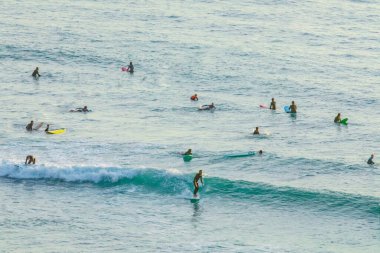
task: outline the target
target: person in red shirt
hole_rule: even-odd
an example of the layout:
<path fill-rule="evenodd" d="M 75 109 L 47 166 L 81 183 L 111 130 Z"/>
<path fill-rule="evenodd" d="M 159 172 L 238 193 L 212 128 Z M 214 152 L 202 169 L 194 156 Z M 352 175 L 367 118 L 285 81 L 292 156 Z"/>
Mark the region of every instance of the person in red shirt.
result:
<path fill-rule="evenodd" d="M 194 101 L 198 101 L 198 99 L 197 94 L 195 94 L 191 96 L 191 100 Z"/>

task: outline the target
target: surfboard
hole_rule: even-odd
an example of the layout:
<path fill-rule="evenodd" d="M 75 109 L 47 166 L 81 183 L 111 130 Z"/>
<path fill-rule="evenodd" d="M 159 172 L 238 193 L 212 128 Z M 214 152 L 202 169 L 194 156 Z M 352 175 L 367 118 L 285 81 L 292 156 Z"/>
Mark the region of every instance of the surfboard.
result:
<path fill-rule="evenodd" d="M 340 123 L 344 125 L 347 125 L 348 123 L 347 124 L 348 118 L 345 118 L 341 120 Z"/>
<path fill-rule="evenodd" d="M 286 113 L 290 113 L 291 112 L 290 107 L 291 106 L 284 106 L 284 110 Z"/>
<path fill-rule="evenodd" d="M 192 203 L 199 202 L 200 198 L 200 195 L 198 191 L 198 194 L 196 196 L 192 195 L 190 199 L 189 197 L 190 202 Z"/>
<path fill-rule="evenodd" d="M 92 112 L 92 110 L 84 111 L 83 110 L 83 108 L 75 108 L 77 109 L 72 109 L 68 112 L 85 112 L 84 113 L 88 112 Z"/>
<path fill-rule="evenodd" d="M 202 105 L 197 108 L 200 110 L 210 110 L 209 105 Z"/>
<path fill-rule="evenodd" d="M 255 154 L 255 152 L 253 151 L 248 151 L 250 152 L 243 153 L 229 154 L 223 156 L 226 158 L 236 158 L 245 157 L 254 156 Z"/>
<path fill-rule="evenodd" d="M 183 155 L 183 160 L 186 162 L 188 162 L 192 160 L 192 155 Z"/>
<path fill-rule="evenodd" d="M 50 130 L 45 133 L 49 134 L 61 134 L 65 132 L 66 130 L 67 129 L 64 128 L 60 129 Z"/>
<path fill-rule="evenodd" d="M 260 104 L 259 107 L 264 109 L 268 109 L 268 107 L 266 105 Z"/>

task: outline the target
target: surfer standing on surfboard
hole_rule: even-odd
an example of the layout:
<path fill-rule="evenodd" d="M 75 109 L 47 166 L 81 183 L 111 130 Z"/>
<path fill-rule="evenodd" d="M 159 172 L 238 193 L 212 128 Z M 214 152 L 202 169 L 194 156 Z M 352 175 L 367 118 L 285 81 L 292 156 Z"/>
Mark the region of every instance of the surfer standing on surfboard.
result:
<path fill-rule="evenodd" d="M 194 197 L 197 197 L 197 193 L 199 189 L 199 186 L 198 181 L 200 180 L 202 184 L 203 187 L 204 184 L 202 174 L 202 170 L 198 170 L 200 171 L 195 175 L 193 182 L 194 186 Z"/>

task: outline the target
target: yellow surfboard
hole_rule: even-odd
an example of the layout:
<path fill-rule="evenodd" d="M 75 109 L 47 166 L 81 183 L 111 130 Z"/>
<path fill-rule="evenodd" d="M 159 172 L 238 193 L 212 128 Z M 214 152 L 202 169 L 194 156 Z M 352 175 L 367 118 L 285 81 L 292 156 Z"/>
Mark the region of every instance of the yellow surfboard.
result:
<path fill-rule="evenodd" d="M 64 128 L 60 129 L 50 130 L 45 133 L 52 134 L 61 134 L 65 132 L 67 130 Z"/>

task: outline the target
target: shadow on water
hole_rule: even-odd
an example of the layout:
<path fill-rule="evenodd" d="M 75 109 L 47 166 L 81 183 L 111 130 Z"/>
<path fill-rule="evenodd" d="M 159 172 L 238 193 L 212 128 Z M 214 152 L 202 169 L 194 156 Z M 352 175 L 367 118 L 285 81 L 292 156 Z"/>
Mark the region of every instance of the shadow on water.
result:
<path fill-rule="evenodd" d="M 192 222 L 196 222 L 195 223 L 199 222 L 198 218 L 201 216 L 202 212 L 202 211 L 199 201 L 194 201 L 196 202 L 191 202 L 193 207 L 193 209 Z"/>

